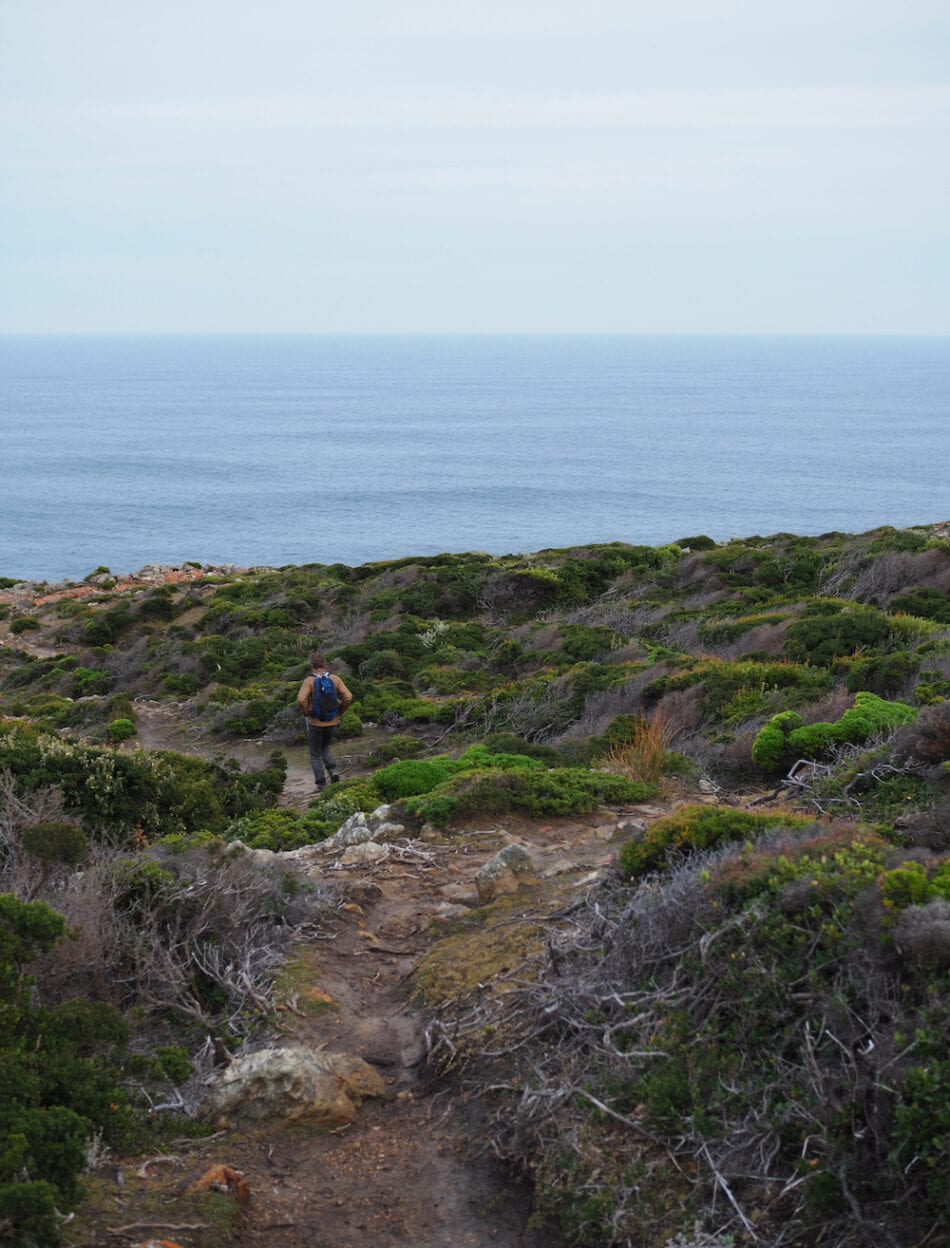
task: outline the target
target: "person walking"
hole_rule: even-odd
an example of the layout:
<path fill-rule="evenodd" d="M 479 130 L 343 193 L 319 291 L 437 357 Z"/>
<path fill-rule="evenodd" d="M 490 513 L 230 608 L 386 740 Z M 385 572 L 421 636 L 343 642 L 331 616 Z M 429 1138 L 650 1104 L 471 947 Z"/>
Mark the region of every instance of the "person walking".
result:
<path fill-rule="evenodd" d="M 311 672 L 303 681 L 297 696 L 297 703 L 306 722 L 310 759 L 317 790 L 322 791 L 326 785 L 328 772 L 330 783 L 336 783 L 340 779 L 331 749 L 332 740 L 341 718 L 354 699 L 341 677 L 328 672 L 325 656 L 315 652 L 310 656 Z"/>

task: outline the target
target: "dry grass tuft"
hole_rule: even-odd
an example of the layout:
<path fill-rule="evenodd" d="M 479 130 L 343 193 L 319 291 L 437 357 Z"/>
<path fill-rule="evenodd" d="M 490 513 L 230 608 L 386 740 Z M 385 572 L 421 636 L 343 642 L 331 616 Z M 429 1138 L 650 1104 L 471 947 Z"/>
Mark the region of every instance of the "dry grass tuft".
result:
<path fill-rule="evenodd" d="M 670 746 L 680 731 L 680 723 L 658 708 L 651 717 L 639 719 L 627 740 L 612 747 L 605 760 L 608 769 L 634 781 L 656 784 L 661 778 Z"/>

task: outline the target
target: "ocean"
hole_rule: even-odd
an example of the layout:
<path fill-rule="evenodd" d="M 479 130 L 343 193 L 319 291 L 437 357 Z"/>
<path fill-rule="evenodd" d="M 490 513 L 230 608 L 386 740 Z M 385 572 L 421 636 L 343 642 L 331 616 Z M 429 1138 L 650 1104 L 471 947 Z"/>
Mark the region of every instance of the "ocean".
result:
<path fill-rule="evenodd" d="M 404 556 L 476 550 L 499 554 L 608 541 L 655 544 L 704 533 L 717 540 L 785 531 L 808 535 L 950 519 L 950 338 L 428 336 L 13 336 L 0 338 L 0 576 L 37 580 L 80 579 L 101 564 L 123 574 L 148 563 L 355 564 Z"/>

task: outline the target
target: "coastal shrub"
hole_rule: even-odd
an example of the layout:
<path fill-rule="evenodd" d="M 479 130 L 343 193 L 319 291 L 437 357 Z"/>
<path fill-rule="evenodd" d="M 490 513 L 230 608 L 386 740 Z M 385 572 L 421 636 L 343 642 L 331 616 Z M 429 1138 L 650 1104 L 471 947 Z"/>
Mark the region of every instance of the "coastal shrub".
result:
<path fill-rule="evenodd" d="M 696 687 L 701 688 L 702 707 L 708 717 L 725 721 L 740 722 L 768 707 L 773 696 L 781 692 L 786 703 L 809 701 L 830 686 L 829 673 L 792 662 L 731 661 L 715 659 L 704 659 L 691 665 L 680 673 L 659 677 L 647 684 L 643 692 L 644 701 L 651 706 L 667 693 Z"/>
<path fill-rule="evenodd" d="M 397 734 L 381 742 L 376 746 L 372 756 L 377 761 L 383 763 L 414 758 L 424 751 L 424 743 L 415 737 L 407 734 Z"/>
<path fill-rule="evenodd" d="M 21 615 L 12 619 L 9 626 L 10 632 L 14 635 L 20 635 L 28 631 L 34 631 L 40 628 L 39 621 L 32 617 L 25 615 Z"/>
<path fill-rule="evenodd" d="M 785 644 L 785 652 L 788 658 L 796 662 L 820 666 L 830 665 L 835 659 L 852 655 L 858 650 L 883 646 L 889 638 L 893 627 L 892 622 L 884 612 L 872 607 L 826 601 L 813 603 L 789 628 Z"/>
<path fill-rule="evenodd" d="M 420 670 L 415 677 L 415 683 L 421 691 L 431 690 L 438 695 L 446 695 L 476 688 L 482 683 L 475 674 L 458 666 L 448 665 L 433 665 Z"/>
<path fill-rule="evenodd" d="M 850 1244 L 858 1215 L 874 1226 L 867 1242 L 924 1243 L 950 1212 L 945 1166 L 950 1120 L 950 1070 L 945 1037 L 950 1015 L 946 975 L 920 963 L 908 967 L 882 943 L 877 885 L 889 846 L 871 831 L 841 826 L 767 832 L 754 846 L 727 846 L 630 886 L 625 897 L 591 897 L 574 934 L 555 945 L 539 994 L 535 982 L 494 1002 L 483 993 L 462 1018 L 501 1033 L 524 1050 L 526 1076 L 505 1108 L 513 1155 L 533 1162 L 538 1198 L 575 1245 L 629 1244 L 641 1248 L 667 1242 L 667 1235 L 717 1202 L 716 1236 L 695 1235 L 695 1245 L 739 1241 Z M 654 1165 L 661 1148 L 666 1156 L 708 1159 L 708 1169 Z M 509 1052 L 483 1078 L 495 1093 Z M 784 1194 L 775 1203 L 756 1200 L 763 1189 Z M 582 1150 L 558 1147 L 566 1139 L 585 1141 Z M 719 1203 L 726 1182 L 735 1202 Z"/>
<path fill-rule="evenodd" d="M 620 852 L 620 872 L 628 879 L 639 877 L 664 867 L 672 853 L 683 855 L 714 848 L 727 843 L 747 840 L 770 828 L 780 827 L 791 828 L 809 826 L 813 821 L 808 818 L 786 814 L 762 814 L 731 807 L 691 805 L 652 823 L 644 834 L 625 843 Z"/>
<path fill-rule="evenodd" d="M 918 671 L 921 664 L 921 659 L 905 651 L 897 651 L 889 654 L 857 659 L 847 664 L 844 679 L 846 687 L 852 692 L 865 691 L 885 696 L 894 694 L 901 690 Z"/>
<path fill-rule="evenodd" d="M 798 758 L 816 758 L 836 744 L 860 744 L 880 733 L 889 731 L 914 720 L 918 711 L 905 703 L 887 701 L 871 693 L 858 692 L 854 705 L 835 722 L 821 722 L 805 725 L 795 712 L 783 712 L 773 717 L 759 733 L 752 748 L 752 760 L 766 771 L 782 770 Z"/>
<path fill-rule="evenodd" d="M 86 644 L 95 647 L 112 646 L 134 621 L 134 617 L 128 604 L 123 602 L 95 614 L 85 623 L 81 633 L 82 639 Z"/>
<path fill-rule="evenodd" d="M 499 771 L 522 770 L 544 770 L 545 764 L 537 759 L 525 756 L 490 752 L 484 745 L 470 747 L 457 760 L 444 755 L 426 759 L 409 759 L 392 764 L 376 773 L 373 783 L 381 796 L 389 801 L 396 801 L 407 797 L 428 793 L 453 775 L 483 767 Z"/>
<path fill-rule="evenodd" d="M 457 766 L 455 761 L 445 756 L 429 759 L 409 759 L 392 764 L 376 773 L 373 783 L 380 794 L 386 801 L 395 801 L 406 797 L 429 792 L 451 775 Z"/>
<path fill-rule="evenodd" d="M 174 618 L 177 613 L 177 607 L 168 588 L 160 587 L 151 592 L 139 605 L 138 612 L 139 618 L 143 620 L 160 621 L 168 621 Z"/>
<path fill-rule="evenodd" d="M 945 624 L 950 624 L 950 594 L 930 587 L 920 587 L 905 592 L 893 598 L 889 604 L 891 610 Z"/>
<path fill-rule="evenodd" d="M 30 1248 L 39 1243 L 52 1248 L 60 1243 L 62 1221 L 57 1212 L 69 1210 L 78 1196 L 78 1178 L 85 1167 L 85 1141 L 97 1130 L 107 1142 L 118 1143 L 128 1120 L 126 1095 L 118 1088 L 116 1058 L 128 1041 L 128 1031 L 117 1012 L 108 1006 L 84 1001 L 67 1002 L 52 1010 L 33 1005 L 30 966 L 40 954 L 48 954 L 67 932 L 64 918 L 42 901 L 22 902 L 6 893 L 0 896 L 0 1061 L 4 1074 L 0 1084 L 0 1212 L 4 1241 Z"/>
<path fill-rule="evenodd" d="M 518 766 L 511 769 L 480 769 L 455 775 L 425 795 L 408 799 L 403 803 L 406 813 L 444 828 L 454 817 L 517 812 L 540 818 L 591 813 L 603 804 L 624 805 L 646 801 L 656 793 L 655 786 L 634 782 L 619 776 L 577 768 L 564 768 L 533 770 Z"/>
<path fill-rule="evenodd" d="M 19 842 L 21 849 L 49 868 L 59 865 L 72 868 L 80 863 L 88 851 L 88 840 L 84 832 L 77 825 L 61 820 L 48 820 L 27 825 L 20 833 Z"/>
<path fill-rule="evenodd" d="M 345 782 L 333 787 L 332 795 L 328 791 L 303 814 L 290 808 L 268 809 L 254 812 L 234 822 L 229 829 L 229 835 L 253 849 L 264 849 L 273 852 L 285 852 L 305 846 L 319 843 L 335 833 L 346 818 L 358 811 L 369 812 L 379 805 L 379 796 L 366 782 Z"/>
<path fill-rule="evenodd" d="M 14 723 L 0 723 L 0 770 L 10 771 L 21 796 L 50 785 L 59 788 L 67 814 L 75 816 L 90 835 L 129 837 L 138 828 L 147 836 L 205 828 L 221 831 L 234 817 L 256 808 L 272 805 L 282 790 L 287 765 L 283 755 L 273 752 L 265 769 L 248 772 L 167 751 L 136 751 L 129 753 L 68 742 Z"/>
<path fill-rule="evenodd" d="M 116 745 L 135 736 L 137 731 L 135 723 L 130 718 L 118 718 L 111 721 L 107 726 L 107 732 L 110 742 Z"/>
<path fill-rule="evenodd" d="M 113 678 L 109 672 L 101 668 L 88 668 L 84 666 L 77 666 L 71 671 L 74 684 L 75 696 L 80 697 L 102 695 L 108 692 L 113 684 Z"/>

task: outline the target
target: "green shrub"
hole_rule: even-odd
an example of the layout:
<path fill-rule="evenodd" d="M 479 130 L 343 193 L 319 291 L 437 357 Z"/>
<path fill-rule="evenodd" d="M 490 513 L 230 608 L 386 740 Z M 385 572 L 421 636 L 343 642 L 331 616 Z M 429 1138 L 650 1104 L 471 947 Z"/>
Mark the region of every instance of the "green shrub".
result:
<path fill-rule="evenodd" d="M 20 844 L 22 849 L 46 865 L 63 865 L 73 867 L 80 863 L 88 850 L 88 840 L 82 829 L 73 824 L 63 821 L 44 821 L 24 827 L 20 835 Z"/>
<path fill-rule="evenodd" d="M 683 549 L 688 549 L 692 552 L 698 552 L 716 549 L 717 543 L 712 539 L 706 535 L 697 535 L 699 536 L 687 537 L 677 539 L 675 545 Z"/>
<path fill-rule="evenodd" d="M 363 720 L 351 705 L 341 718 L 336 734 L 338 739 L 346 739 L 362 737 L 364 729 Z"/>
<path fill-rule="evenodd" d="M 23 1181 L 18 1183 L 0 1183 L 0 1220 L 6 1227 L 7 1242 L 17 1248 L 55 1248 L 62 1243 L 62 1217 L 56 1205 L 60 1195 L 51 1183 Z M 10 1137 L 10 1141 L 23 1149 L 17 1159 L 26 1162 L 26 1137 L 20 1135 Z M 18 1166 L 12 1161 L 4 1166 L 4 1158 L 13 1156 L 9 1149 L 0 1158 L 0 1168 L 22 1170 L 23 1164 Z"/>
<path fill-rule="evenodd" d="M 888 639 L 892 631 L 892 622 L 885 613 L 869 606 L 850 604 L 846 607 L 836 601 L 816 602 L 789 628 L 784 650 L 788 658 L 797 662 L 826 667 L 836 659 L 854 654 L 858 650 L 882 646 Z"/>
<path fill-rule="evenodd" d="M 944 624 L 950 624 L 950 594 L 928 587 L 920 587 L 903 593 L 890 600 L 890 611 L 899 612 Z"/>
<path fill-rule="evenodd" d="M 374 752 L 375 757 L 382 762 L 403 760 L 417 757 L 423 751 L 424 745 L 418 738 L 404 734 L 398 734 L 378 744 Z"/>
<path fill-rule="evenodd" d="M 195 675 L 188 673 L 169 673 L 163 679 L 163 685 L 168 692 L 186 697 L 192 696 L 202 688 L 202 681 Z"/>
<path fill-rule="evenodd" d="M 879 878 L 879 886 L 884 906 L 893 911 L 898 911 L 910 905 L 924 905 L 934 894 L 927 876 L 927 870 L 918 862 L 906 862 L 897 867 L 886 872 Z"/>
<path fill-rule="evenodd" d="M 625 843 L 620 852 L 620 871 L 627 878 L 635 878 L 662 868 L 671 852 L 688 853 L 746 839 L 771 827 L 806 827 L 813 821 L 798 816 L 755 813 L 731 807 L 692 805 L 651 824 L 643 836 Z"/>
<path fill-rule="evenodd" d="M 220 832 L 234 818 L 256 808 L 272 805 L 282 790 L 287 762 L 279 752 L 273 753 L 265 770 L 249 772 L 166 751 L 120 752 L 112 749 L 76 744 L 35 732 L 21 725 L 0 723 L 0 766 L 14 773 L 19 795 L 50 785 L 59 786 L 67 813 L 76 817 L 90 835 L 131 836 L 137 827 L 149 837 L 204 828 Z"/>
<path fill-rule="evenodd" d="M 137 731 L 135 723 L 131 719 L 125 718 L 118 718 L 108 723 L 107 730 L 109 740 L 116 745 L 135 736 Z"/>
<path fill-rule="evenodd" d="M 74 669 L 72 674 L 76 696 L 82 697 L 107 694 L 113 682 L 111 675 L 104 669 L 91 669 L 83 666 L 79 666 Z"/>
<path fill-rule="evenodd" d="M 477 687 L 480 682 L 476 675 L 460 667 L 452 665 L 434 665 L 422 669 L 416 674 L 415 681 L 417 687 L 422 690 L 432 689 L 437 695 L 448 695 Z"/>
<path fill-rule="evenodd" d="M 376 773 L 374 784 L 380 795 L 389 802 L 429 792 L 450 776 L 458 768 L 454 760 L 442 756 L 430 759 L 409 759 L 392 764 Z"/>
<path fill-rule="evenodd" d="M 649 705 L 668 692 L 702 685 L 703 708 L 708 716 L 729 722 L 739 722 L 767 708 L 771 700 L 781 691 L 785 702 L 807 702 L 831 683 L 827 672 L 791 662 L 726 661 L 715 659 L 704 659 L 692 664 L 686 671 L 652 681 L 644 691 L 644 697 Z"/>
<path fill-rule="evenodd" d="M 846 666 L 845 685 L 852 692 L 865 691 L 884 696 L 898 692 L 920 668 L 920 659 L 905 651 L 857 659 Z"/>
<path fill-rule="evenodd" d="M 140 603 L 138 611 L 139 618 L 143 620 L 168 621 L 174 618 L 177 613 L 177 608 L 168 590 L 160 588 L 155 590 Z"/>
<path fill-rule="evenodd" d="M 40 626 L 38 621 L 32 617 L 23 615 L 15 617 L 9 624 L 10 632 L 14 635 L 19 635 L 29 631 L 37 630 Z"/>
<path fill-rule="evenodd" d="M 229 835 L 240 840 L 250 848 L 282 852 L 318 843 L 333 835 L 349 816 L 359 811 L 370 812 L 379 805 L 379 795 L 370 781 L 346 781 L 327 788 L 304 815 L 290 808 L 271 809 L 254 812 L 233 823 L 229 829 Z"/>
<path fill-rule="evenodd" d="M 50 1208 L 68 1209 L 78 1195 L 78 1178 L 85 1166 L 85 1140 L 97 1130 L 115 1143 L 120 1115 L 114 1111 L 127 1102 L 116 1083 L 115 1055 L 127 1044 L 128 1031 L 117 1012 L 105 1004 L 82 1001 L 67 1002 L 51 1010 L 32 1006 L 32 981 L 24 969 L 41 953 L 48 953 L 67 930 L 64 919 L 43 902 L 24 903 L 9 895 L 0 895 L 0 1094 L 0 1220 L 5 1220 L 3 1240 L 28 1247 L 60 1243 L 59 1221 L 51 1219 Z"/>
<path fill-rule="evenodd" d="M 428 794 L 405 801 L 404 806 L 408 814 L 443 827 L 457 816 L 521 812 L 535 818 L 588 814 L 603 804 L 626 805 L 644 801 L 655 795 L 655 786 L 633 782 L 618 776 L 576 768 L 559 768 L 551 770 L 534 770 L 519 767 L 508 770 L 493 769 L 460 772 Z"/>
<path fill-rule="evenodd" d="M 752 760 L 766 771 L 782 770 L 798 758 L 817 758 L 834 744 L 861 744 L 877 734 L 911 722 L 917 717 L 917 709 L 900 702 L 888 702 L 867 691 L 856 694 L 854 706 L 845 712 L 839 720 L 832 723 L 822 722 L 804 725 L 795 712 L 783 712 L 773 717 L 760 731 L 752 748 Z"/>
<path fill-rule="evenodd" d="M 752 747 L 752 759 L 760 767 L 768 771 L 778 770 L 784 764 L 789 752 L 789 733 L 803 724 L 802 717 L 793 711 L 785 711 L 774 716 L 760 731 Z"/>

